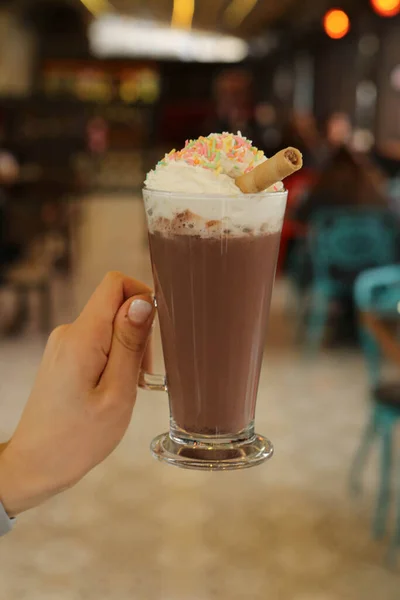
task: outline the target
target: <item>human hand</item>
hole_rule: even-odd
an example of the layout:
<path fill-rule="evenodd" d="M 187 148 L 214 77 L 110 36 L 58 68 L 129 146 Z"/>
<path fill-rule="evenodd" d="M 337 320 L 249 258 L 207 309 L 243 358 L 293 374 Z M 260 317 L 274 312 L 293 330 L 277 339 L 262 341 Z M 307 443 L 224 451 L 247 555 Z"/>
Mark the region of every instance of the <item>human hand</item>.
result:
<path fill-rule="evenodd" d="M 13 516 L 36 505 L 79 481 L 84 475 L 108 456 L 120 442 L 129 424 L 136 397 L 138 379 L 142 362 L 150 363 L 146 350 L 155 310 L 151 290 L 143 284 L 116 272 L 111 272 L 102 281 L 75 322 L 57 328 L 50 335 L 33 389 L 15 433 L 0 455 L 0 499 L 7 513 Z"/>

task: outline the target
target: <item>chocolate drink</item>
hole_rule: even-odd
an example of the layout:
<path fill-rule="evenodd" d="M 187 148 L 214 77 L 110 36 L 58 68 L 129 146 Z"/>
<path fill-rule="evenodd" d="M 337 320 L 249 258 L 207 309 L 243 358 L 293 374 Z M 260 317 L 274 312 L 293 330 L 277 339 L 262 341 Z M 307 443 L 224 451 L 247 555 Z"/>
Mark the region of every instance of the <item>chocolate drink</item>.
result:
<path fill-rule="evenodd" d="M 230 231 L 207 237 L 196 235 L 191 232 L 167 233 L 153 229 L 149 237 L 167 377 L 171 414 L 177 427 L 194 435 L 221 435 L 238 434 L 253 422 L 270 303 L 281 231 L 254 234 L 245 230 L 238 235 L 230 235 Z"/>

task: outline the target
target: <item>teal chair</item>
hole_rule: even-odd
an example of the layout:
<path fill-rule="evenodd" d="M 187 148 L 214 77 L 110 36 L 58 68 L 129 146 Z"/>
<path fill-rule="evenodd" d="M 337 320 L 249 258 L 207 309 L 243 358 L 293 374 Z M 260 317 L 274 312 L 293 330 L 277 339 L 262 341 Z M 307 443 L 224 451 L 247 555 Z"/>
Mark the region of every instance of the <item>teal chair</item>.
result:
<path fill-rule="evenodd" d="M 398 305 L 400 301 L 400 265 L 388 265 L 388 266 L 375 269 L 371 269 L 364 272 L 357 278 L 354 288 L 354 300 L 358 311 L 365 312 L 371 311 L 383 315 L 395 315 L 398 310 Z M 369 379 L 372 387 L 376 386 L 379 382 L 380 378 L 381 364 L 381 353 L 379 345 L 372 335 L 360 325 L 359 330 L 360 342 L 366 359 Z"/>
<path fill-rule="evenodd" d="M 380 375 L 382 362 L 381 349 L 372 334 L 360 319 L 360 334 L 361 346 L 365 354 L 371 388 L 372 403 L 371 414 L 351 469 L 351 489 L 356 495 L 360 490 L 360 477 L 373 442 L 379 440 L 381 445 L 380 468 L 380 482 L 373 526 L 373 535 L 379 539 L 385 533 L 391 497 L 392 477 L 394 462 L 393 433 L 396 425 L 400 423 L 400 377 L 398 383 L 382 383 Z M 394 265 L 365 271 L 357 278 L 354 288 L 354 297 L 356 305 L 360 312 L 378 314 L 382 317 L 399 317 L 400 289 L 400 265 Z M 397 514 L 395 528 L 389 551 L 389 563 L 395 562 L 396 549 L 400 544 L 400 460 L 395 471 L 398 478 Z"/>
<path fill-rule="evenodd" d="M 399 232 L 393 222 L 393 217 L 383 210 L 326 209 L 320 211 L 313 220 L 310 231 L 308 245 L 313 268 L 313 279 L 311 284 L 306 337 L 307 347 L 312 352 L 317 351 L 321 345 L 331 302 L 336 299 L 351 298 L 355 279 L 364 270 L 393 263 L 397 260 Z"/>

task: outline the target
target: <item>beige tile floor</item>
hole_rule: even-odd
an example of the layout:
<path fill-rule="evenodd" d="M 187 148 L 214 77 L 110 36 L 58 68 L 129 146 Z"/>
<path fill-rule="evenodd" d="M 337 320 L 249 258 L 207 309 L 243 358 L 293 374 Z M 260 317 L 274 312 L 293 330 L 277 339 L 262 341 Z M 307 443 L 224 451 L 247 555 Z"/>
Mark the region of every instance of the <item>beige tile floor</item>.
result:
<path fill-rule="evenodd" d="M 287 289 L 279 282 L 274 298 L 269 340 L 260 389 L 257 419 L 258 430 L 271 436 L 277 451 L 271 462 L 249 471 L 217 474 L 182 471 L 155 462 L 147 448 L 152 437 L 167 428 L 167 400 L 155 393 L 140 392 L 131 427 L 118 450 L 74 489 L 21 517 L 13 534 L 0 541 L 0 600 L 268 600 L 397 600 L 400 596 L 400 570 L 388 570 L 383 563 L 386 543 L 371 541 L 369 531 L 376 481 L 376 456 L 366 474 L 366 489 L 362 500 L 350 501 L 346 488 L 349 465 L 368 411 L 366 385 L 362 359 L 355 353 L 342 351 L 322 354 L 316 361 L 307 361 L 292 342 L 291 321 L 282 310 Z M 120 269 L 150 282 L 149 265 L 144 242 L 141 205 L 127 198 L 99 199 L 86 202 L 76 234 L 76 268 L 72 284 L 59 282 L 54 290 L 59 321 L 73 316 L 107 269 Z M 0 434 L 4 437 L 12 431 L 27 396 L 44 344 L 32 328 L 22 339 L 0 343 Z"/>

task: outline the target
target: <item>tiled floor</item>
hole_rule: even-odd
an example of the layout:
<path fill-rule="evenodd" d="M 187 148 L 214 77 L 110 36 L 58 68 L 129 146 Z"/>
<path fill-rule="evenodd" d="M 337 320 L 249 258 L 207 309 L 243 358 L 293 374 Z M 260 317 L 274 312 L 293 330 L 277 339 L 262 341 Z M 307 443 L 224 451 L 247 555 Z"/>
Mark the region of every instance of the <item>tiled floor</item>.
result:
<path fill-rule="evenodd" d="M 21 517 L 14 533 L 0 541 L 0 600 L 261 600 L 397 600 L 400 596 L 400 570 L 389 571 L 383 564 L 386 542 L 373 542 L 369 534 L 376 479 L 374 457 L 366 475 L 366 489 L 362 500 L 350 501 L 346 485 L 349 465 L 368 411 L 366 388 L 362 359 L 354 352 L 329 352 L 312 361 L 306 360 L 292 342 L 291 323 L 283 311 L 286 288 L 278 283 L 273 303 L 269 342 L 259 394 L 257 429 L 271 437 L 277 450 L 272 462 L 244 472 L 213 474 L 176 470 L 153 461 L 147 448 L 152 437 L 167 428 L 167 402 L 161 395 L 140 392 L 131 427 L 117 452 L 74 489 Z M 63 282 L 55 290 L 60 320 L 75 313 L 107 269 L 118 269 L 150 281 L 149 267 L 144 241 L 140 203 L 125 199 L 90 201 L 83 210 L 76 246 L 77 262 L 72 295 L 63 293 Z M 0 433 L 6 436 L 13 428 L 27 395 L 42 351 L 42 342 L 32 330 L 25 338 L 0 344 Z"/>

